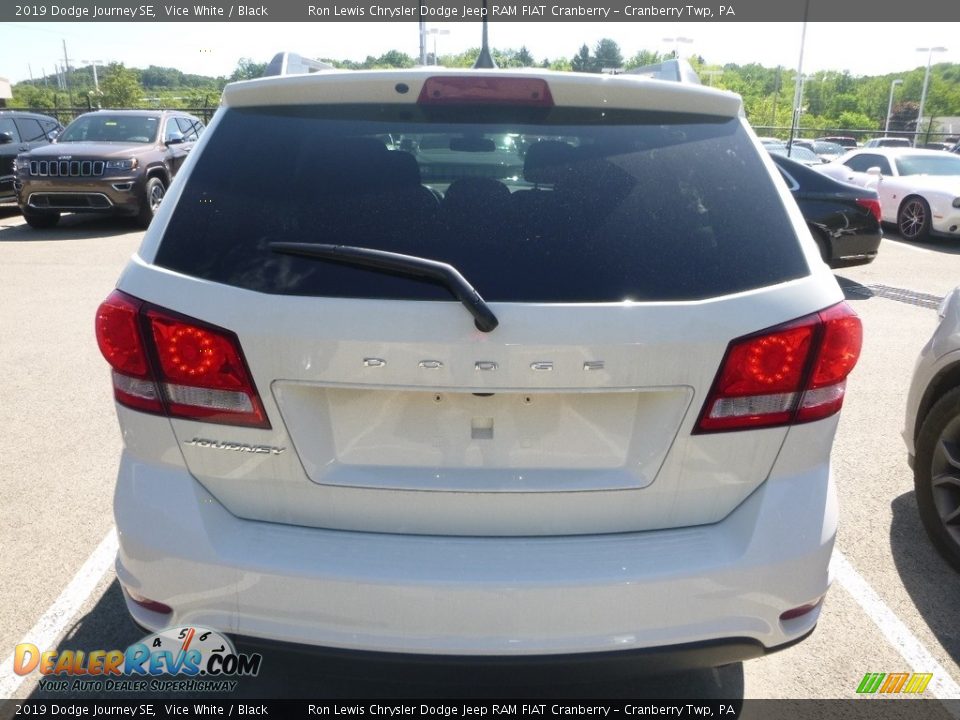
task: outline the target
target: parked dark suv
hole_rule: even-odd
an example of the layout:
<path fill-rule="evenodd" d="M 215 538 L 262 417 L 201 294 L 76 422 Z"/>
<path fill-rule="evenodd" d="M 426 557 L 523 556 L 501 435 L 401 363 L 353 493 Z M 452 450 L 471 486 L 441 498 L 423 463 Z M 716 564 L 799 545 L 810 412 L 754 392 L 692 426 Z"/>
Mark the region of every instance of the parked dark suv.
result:
<path fill-rule="evenodd" d="M 17 200 L 14 185 L 14 162 L 19 154 L 50 143 L 63 128 L 55 118 L 40 114 L 20 111 L 0 111 L 0 203 Z"/>
<path fill-rule="evenodd" d="M 144 228 L 150 223 L 171 181 L 205 127 L 199 119 L 186 113 L 173 111 L 108 111 L 86 113 L 70 123 L 53 145 L 36 149 L 18 157 L 16 182 L 19 205 L 28 224 L 35 228 L 47 228 L 56 224 L 62 211 L 136 216 Z"/>

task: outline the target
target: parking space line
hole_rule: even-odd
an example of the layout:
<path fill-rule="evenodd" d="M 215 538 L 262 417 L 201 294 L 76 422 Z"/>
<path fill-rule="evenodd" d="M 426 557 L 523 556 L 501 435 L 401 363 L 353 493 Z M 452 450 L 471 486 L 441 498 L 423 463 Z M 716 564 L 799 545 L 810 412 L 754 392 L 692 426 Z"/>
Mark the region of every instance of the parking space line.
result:
<path fill-rule="evenodd" d="M 882 240 L 896 244 L 901 247 L 919 252 L 933 254 L 937 254 L 937 251 L 932 249 L 919 247 L 901 240 L 895 240 L 884 236 Z"/>
<path fill-rule="evenodd" d="M 850 563 L 843 554 L 835 550 L 833 558 L 833 568 L 838 581 L 861 607 L 889 642 L 906 661 L 915 673 L 933 673 L 933 678 L 926 689 L 942 700 L 960 700 L 960 686 L 924 646 L 921 642 L 884 602 L 863 577 Z M 945 703 L 945 707 L 951 715 L 960 719 L 960 706 L 954 703 Z M 864 668 L 862 672 L 867 672 L 871 668 Z"/>
<path fill-rule="evenodd" d="M 92 593 L 106 572 L 112 568 L 118 547 L 116 528 L 112 527 L 58 597 L 20 642 L 35 644 L 42 652 L 52 647 L 64 630 Z M 27 677 L 13 673 L 14 652 L 0 664 L 0 698 L 10 698 Z"/>

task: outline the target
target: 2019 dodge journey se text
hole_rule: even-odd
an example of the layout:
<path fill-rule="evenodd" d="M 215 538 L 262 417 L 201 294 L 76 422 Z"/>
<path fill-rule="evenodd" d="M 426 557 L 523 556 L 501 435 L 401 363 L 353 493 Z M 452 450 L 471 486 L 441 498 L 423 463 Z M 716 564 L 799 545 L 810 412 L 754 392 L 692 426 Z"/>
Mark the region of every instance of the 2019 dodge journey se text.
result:
<path fill-rule="evenodd" d="M 376 652 L 488 658 L 558 656 L 672 657 L 676 666 L 722 664 L 781 649 L 813 631 L 827 587 L 838 513 L 829 457 L 847 376 L 860 354 L 861 331 L 775 166 L 746 124 L 739 96 L 683 82 L 547 72 L 423 68 L 404 71 L 322 72 L 228 85 L 222 106 L 170 187 L 140 247 L 96 315 L 97 342 L 110 365 L 125 445 L 115 495 L 119 578 L 133 619 L 150 630 L 190 622 L 255 639 Z M 429 175 L 418 161 L 419 147 L 432 149 Z"/>

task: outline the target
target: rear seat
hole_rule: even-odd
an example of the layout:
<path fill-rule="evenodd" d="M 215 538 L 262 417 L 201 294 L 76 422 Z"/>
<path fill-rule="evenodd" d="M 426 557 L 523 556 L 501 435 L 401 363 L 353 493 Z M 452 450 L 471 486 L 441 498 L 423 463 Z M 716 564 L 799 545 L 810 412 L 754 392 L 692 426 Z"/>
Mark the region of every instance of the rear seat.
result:
<path fill-rule="evenodd" d="M 296 181 L 315 187 L 315 204 L 313 214 L 316 226 L 324 229 L 323 238 L 317 241 L 377 247 L 389 243 L 399 252 L 417 252 L 416 242 L 426 234 L 433 235 L 440 206 L 435 195 L 421 184 L 419 165 L 409 152 L 388 149 L 379 141 L 366 138 L 354 138 L 303 148 Z"/>
<path fill-rule="evenodd" d="M 516 234 L 515 211 L 511 199 L 511 193 L 505 184 L 491 178 L 475 177 L 457 179 L 447 188 L 441 210 L 441 218 L 444 235 L 448 240 L 476 245 L 508 240 Z"/>
<path fill-rule="evenodd" d="M 525 180 L 535 185 L 534 189 L 520 190 L 513 193 L 512 199 L 516 214 L 520 240 L 531 240 L 556 239 L 563 229 L 567 215 L 552 188 L 569 172 L 576 156 L 576 148 L 564 142 L 543 140 L 531 145 L 525 153 L 523 176 Z M 551 189 L 543 189 L 540 185 L 549 185 Z"/>

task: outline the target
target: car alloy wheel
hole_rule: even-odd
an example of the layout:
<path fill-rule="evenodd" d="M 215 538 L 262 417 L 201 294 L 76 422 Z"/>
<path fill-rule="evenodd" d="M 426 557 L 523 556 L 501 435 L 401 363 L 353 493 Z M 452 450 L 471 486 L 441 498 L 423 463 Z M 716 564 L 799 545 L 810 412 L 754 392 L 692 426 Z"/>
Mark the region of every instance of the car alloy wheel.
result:
<path fill-rule="evenodd" d="M 906 240 L 920 240 L 925 239 L 929 231 L 930 215 L 929 205 L 921 198 L 913 197 L 905 201 L 900 210 L 898 218 L 898 227 L 901 234 Z"/>
<path fill-rule="evenodd" d="M 150 207 L 154 214 L 159 207 L 163 199 L 165 192 L 163 185 L 160 182 L 152 184 L 149 197 Z"/>
<path fill-rule="evenodd" d="M 144 195 L 138 219 L 142 227 L 147 227 L 159 208 L 165 194 L 165 187 L 162 181 L 156 177 L 151 177 L 147 181 L 144 191 Z"/>
<path fill-rule="evenodd" d="M 943 396 L 933 407 L 923 422 L 917 441 L 917 454 L 915 466 L 915 487 L 918 506 L 925 529 L 942 555 L 960 571 L 960 387 Z"/>

